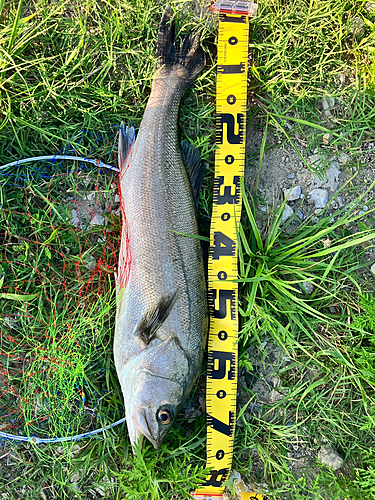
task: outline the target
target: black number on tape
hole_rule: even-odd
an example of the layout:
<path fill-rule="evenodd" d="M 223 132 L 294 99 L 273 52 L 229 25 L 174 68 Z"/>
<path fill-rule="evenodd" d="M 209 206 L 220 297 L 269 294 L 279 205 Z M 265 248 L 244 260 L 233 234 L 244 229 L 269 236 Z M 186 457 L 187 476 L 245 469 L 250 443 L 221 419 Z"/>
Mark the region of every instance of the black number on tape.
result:
<path fill-rule="evenodd" d="M 223 213 L 221 217 L 222 220 L 224 221 L 228 221 L 230 218 L 230 214 L 228 213 Z"/>
<path fill-rule="evenodd" d="M 223 390 L 219 390 L 216 395 L 218 398 L 219 399 L 224 399 L 226 396 L 226 392 Z"/>
<path fill-rule="evenodd" d="M 233 95 L 229 95 L 227 98 L 227 103 L 231 105 L 233 105 L 236 101 L 236 97 Z"/>
<path fill-rule="evenodd" d="M 217 116 L 217 119 L 216 142 L 223 145 L 224 135 L 224 124 L 228 125 L 227 126 L 227 135 L 226 139 L 229 144 L 240 144 L 243 142 L 244 122 L 244 115 L 241 113 L 237 113 L 236 119 L 238 126 L 238 132 L 239 133 L 235 134 L 235 118 L 232 114 L 228 113 L 222 113 Z"/>
<path fill-rule="evenodd" d="M 219 487 L 224 483 L 229 472 L 229 468 L 222 468 L 224 469 L 215 470 L 211 470 L 209 479 L 205 482 L 204 481 L 203 486 L 206 486 Z"/>
<path fill-rule="evenodd" d="M 215 301 L 217 297 L 217 289 L 212 289 L 209 293 L 210 302 L 210 306 L 212 311 L 212 316 L 219 319 L 224 319 L 227 315 L 227 302 L 230 301 L 230 312 L 231 320 L 236 320 L 235 296 L 235 292 L 232 290 L 219 290 L 219 308 L 215 310 Z"/>
<path fill-rule="evenodd" d="M 209 378 L 213 379 L 218 380 L 224 379 L 225 377 L 229 380 L 235 380 L 235 360 L 234 353 L 229 352 L 217 351 L 212 351 L 208 353 L 208 374 Z M 214 366 L 217 365 L 217 368 Z"/>
<path fill-rule="evenodd" d="M 245 72 L 245 64 L 246 63 L 242 62 L 240 64 L 226 65 L 218 65 L 217 69 L 218 73 L 227 74 L 240 74 Z"/>
<path fill-rule="evenodd" d="M 231 37 L 230 37 L 228 41 L 230 45 L 235 45 L 239 42 L 238 41 L 237 37 L 233 36 Z"/>
<path fill-rule="evenodd" d="M 223 330 L 219 332 L 218 335 L 219 340 L 224 341 L 228 338 L 228 335 L 226 331 Z"/>
<path fill-rule="evenodd" d="M 235 245 L 234 241 L 223 233 L 218 231 L 214 233 L 214 246 L 211 250 L 212 259 L 217 261 L 220 257 L 225 256 L 235 256 Z"/>
<path fill-rule="evenodd" d="M 213 203 L 219 205 L 223 205 L 227 203 L 232 204 L 238 204 L 240 200 L 240 176 L 233 176 L 233 184 L 229 186 L 226 185 L 222 191 L 221 187 L 224 183 L 224 176 L 219 176 L 214 178 L 213 197 Z M 232 194 L 233 190 L 235 192 Z M 223 194 L 220 193 L 223 192 Z"/>
<path fill-rule="evenodd" d="M 219 432 L 225 435 L 230 437 L 233 435 L 234 425 L 234 413 L 231 411 L 229 411 L 229 424 L 225 424 L 225 423 L 208 414 L 207 417 L 207 425 L 212 427 Z"/>

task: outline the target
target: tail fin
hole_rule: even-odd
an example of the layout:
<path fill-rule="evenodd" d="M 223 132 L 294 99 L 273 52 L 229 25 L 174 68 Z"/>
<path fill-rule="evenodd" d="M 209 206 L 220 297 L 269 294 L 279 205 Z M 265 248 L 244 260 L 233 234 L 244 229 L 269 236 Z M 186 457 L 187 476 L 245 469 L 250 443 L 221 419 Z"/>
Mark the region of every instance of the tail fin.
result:
<path fill-rule="evenodd" d="M 167 71 L 176 70 L 182 68 L 186 69 L 186 80 L 187 88 L 195 80 L 199 73 L 203 70 L 205 63 L 204 53 L 200 46 L 200 33 L 194 32 L 183 39 L 181 47 L 175 42 L 175 20 L 171 21 L 172 11 L 170 5 L 167 5 L 161 20 L 157 44 L 157 62 L 156 71 L 160 70 L 164 67 Z"/>

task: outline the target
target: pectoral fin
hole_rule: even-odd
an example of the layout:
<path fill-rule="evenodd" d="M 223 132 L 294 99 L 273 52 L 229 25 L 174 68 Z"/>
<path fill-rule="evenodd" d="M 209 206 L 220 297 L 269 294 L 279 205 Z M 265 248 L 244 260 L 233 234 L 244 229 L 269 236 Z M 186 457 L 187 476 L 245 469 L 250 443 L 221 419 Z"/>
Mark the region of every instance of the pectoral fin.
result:
<path fill-rule="evenodd" d="M 149 344 L 159 327 L 162 325 L 169 315 L 177 299 L 178 293 L 176 292 L 171 294 L 161 297 L 154 307 L 150 308 L 145 314 L 141 320 L 135 332 L 135 335 L 140 337 L 143 342 L 147 345 Z"/>
<path fill-rule="evenodd" d="M 118 161 L 120 172 L 126 160 L 130 153 L 135 141 L 135 128 L 132 126 L 128 127 L 127 125 L 126 128 L 123 121 L 120 126 L 119 134 L 118 153 Z"/>

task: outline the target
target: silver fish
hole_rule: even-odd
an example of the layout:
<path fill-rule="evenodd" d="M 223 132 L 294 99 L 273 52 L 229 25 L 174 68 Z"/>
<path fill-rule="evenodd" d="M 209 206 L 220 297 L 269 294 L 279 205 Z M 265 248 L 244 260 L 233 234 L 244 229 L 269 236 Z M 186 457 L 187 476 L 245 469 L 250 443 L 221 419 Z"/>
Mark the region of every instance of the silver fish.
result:
<path fill-rule="evenodd" d="M 207 293 L 200 240 L 177 233 L 198 235 L 195 199 L 202 179 L 199 158 L 194 150 L 184 145 L 186 165 L 183 159 L 178 137 L 178 111 L 182 95 L 204 67 L 204 56 L 199 44 L 199 34 L 189 34 L 179 47 L 174 39 L 175 28 L 169 5 L 163 15 L 160 26 L 157 47 L 157 63 L 150 96 L 136 140 L 132 140 L 133 128 L 121 128 L 119 142 L 120 181 L 123 223 L 117 281 L 117 310 L 114 345 L 114 359 L 124 399 L 129 437 L 133 446 L 143 434 L 157 449 L 171 427 L 190 391 L 200 371 L 208 324 Z"/>

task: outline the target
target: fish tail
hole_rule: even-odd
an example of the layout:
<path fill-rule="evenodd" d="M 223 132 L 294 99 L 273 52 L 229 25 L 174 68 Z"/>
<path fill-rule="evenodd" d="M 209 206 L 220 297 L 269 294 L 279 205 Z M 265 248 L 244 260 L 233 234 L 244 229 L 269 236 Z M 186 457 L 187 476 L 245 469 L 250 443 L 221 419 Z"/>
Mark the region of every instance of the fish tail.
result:
<path fill-rule="evenodd" d="M 157 61 L 156 72 L 166 70 L 168 72 L 173 71 L 181 73 L 182 80 L 186 82 L 186 88 L 189 87 L 203 69 L 205 64 L 205 60 L 203 51 L 200 46 L 200 32 L 194 32 L 185 37 L 180 46 L 175 40 L 175 20 L 171 20 L 172 12 L 170 5 L 167 5 L 160 23 L 157 45 Z M 180 72 L 184 67 L 186 71 Z"/>

